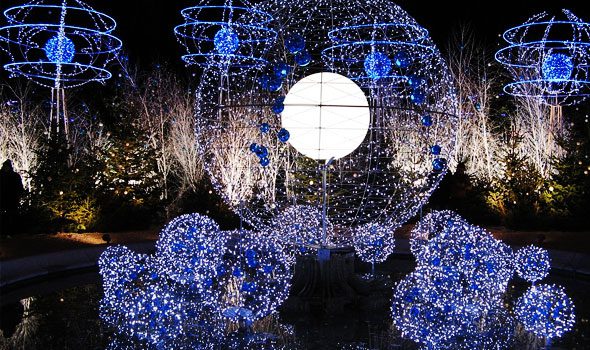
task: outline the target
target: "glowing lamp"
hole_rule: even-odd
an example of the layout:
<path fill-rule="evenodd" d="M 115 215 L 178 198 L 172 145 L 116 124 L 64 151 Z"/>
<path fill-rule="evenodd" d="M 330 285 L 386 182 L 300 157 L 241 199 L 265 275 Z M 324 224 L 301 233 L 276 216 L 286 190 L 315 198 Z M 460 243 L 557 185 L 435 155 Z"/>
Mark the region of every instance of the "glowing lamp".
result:
<path fill-rule="evenodd" d="M 291 88 L 284 101 L 284 109 L 281 115 L 283 128 L 289 131 L 290 135 L 289 142 L 299 152 L 310 158 L 318 160 L 338 159 L 350 154 L 363 142 L 370 124 L 370 112 L 365 94 L 352 80 L 335 73 L 323 72 L 310 75 L 302 79 Z"/>

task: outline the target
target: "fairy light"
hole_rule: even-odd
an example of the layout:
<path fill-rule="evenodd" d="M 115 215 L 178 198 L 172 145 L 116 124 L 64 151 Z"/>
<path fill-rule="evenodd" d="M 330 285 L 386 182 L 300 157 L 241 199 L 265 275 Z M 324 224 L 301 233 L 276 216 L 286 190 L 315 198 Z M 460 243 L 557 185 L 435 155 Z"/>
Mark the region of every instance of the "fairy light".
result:
<path fill-rule="evenodd" d="M 548 251 L 542 248 L 532 245 L 519 249 L 516 253 L 516 271 L 519 277 L 520 277 L 531 283 L 534 283 L 543 279 L 549 274 L 550 266 L 550 260 Z"/>
<path fill-rule="evenodd" d="M 566 295 L 563 287 L 552 285 L 543 284 L 531 286 L 516 302 L 514 312 L 519 322 L 523 324 L 525 330 L 548 340 L 559 337 L 573 328 L 575 321 L 575 314 L 574 305 L 570 298 Z"/>
<path fill-rule="evenodd" d="M 395 243 L 394 234 L 395 228 L 375 223 L 368 223 L 356 228 L 353 234 L 353 243 L 356 255 L 362 260 L 373 264 L 385 261 L 390 254 L 392 254 L 395 247 Z"/>
<path fill-rule="evenodd" d="M 258 68 L 267 64 L 264 55 L 270 44 L 276 39 L 276 32 L 269 26 L 273 18 L 267 13 L 255 8 L 246 0 L 228 0 L 219 5 L 211 1 L 204 1 L 195 6 L 185 8 L 181 12 L 185 22 L 175 27 L 174 32 L 179 42 L 184 48 L 187 53 L 181 57 L 187 66 L 194 65 L 226 72 L 238 73 L 248 70 Z"/>
<path fill-rule="evenodd" d="M 327 216 L 337 232 L 355 233 L 357 227 L 372 223 L 398 227 L 412 217 L 426 201 L 448 169 L 454 165 L 447 162 L 454 149 L 456 121 L 456 101 L 448 69 L 427 31 L 396 4 L 377 1 L 361 2 L 357 0 L 321 1 L 301 0 L 290 2 L 268 0 L 253 7 L 270 16 L 268 27 L 276 31 L 277 37 L 263 58 L 269 63 L 259 69 L 236 74 L 217 69 L 213 64 L 206 65 L 199 86 L 197 133 L 206 171 L 216 191 L 231 208 L 256 230 L 268 230 L 276 216 L 292 205 L 316 205 L 322 192 L 322 177 L 320 169 L 326 162 L 309 159 L 292 147 L 297 137 L 295 132 L 280 123 L 289 106 L 283 99 L 300 80 L 318 72 L 336 73 L 353 81 L 360 87 L 368 102 L 372 121 L 364 139 L 355 151 L 334 161 L 328 169 L 326 192 L 328 199 Z M 265 147 L 268 153 L 264 162 L 248 148 L 253 144 Z M 270 127 L 262 134 L 258 127 L 264 123 Z M 423 115 L 429 115 L 429 125 L 422 124 Z M 431 151 L 432 145 L 437 145 L 436 152 Z M 349 11 L 359 7 L 364 11 Z"/>
<path fill-rule="evenodd" d="M 69 88 L 79 86 L 92 81 L 103 82 L 113 76 L 107 69 L 107 65 L 116 57 L 122 46 L 121 41 L 113 35 L 116 25 L 115 19 L 95 10 L 80 0 L 42 0 L 8 8 L 4 12 L 8 25 L 0 28 L 0 47 L 8 56 L 10 62 L 3 66 L 12 76 L 22 76 L 40 85 L 52 88 Z M 56 14 L 57 18 L 47 19 L 47 10 Z"/>
<path fill-rule="evenodd" d="M 575 16 L 571 11 L 564 9 L 561 16 L 554 16 L 544 12 L 531 17 L 525 23 L 509 29 L 502 35 L 508 45 L 495 53 L 496 60 L 505 66 L 515 79 L 504 87 L 505 92 L 514 96 L 539 98 L 549 104 L 568 105 L 579 103 L 587 98 L 590 93 L 590 79 L 587 68 L 590 63 L 590 24 Z M 567 33 L 568 37 L 564 37 L 563 33 Z"/>

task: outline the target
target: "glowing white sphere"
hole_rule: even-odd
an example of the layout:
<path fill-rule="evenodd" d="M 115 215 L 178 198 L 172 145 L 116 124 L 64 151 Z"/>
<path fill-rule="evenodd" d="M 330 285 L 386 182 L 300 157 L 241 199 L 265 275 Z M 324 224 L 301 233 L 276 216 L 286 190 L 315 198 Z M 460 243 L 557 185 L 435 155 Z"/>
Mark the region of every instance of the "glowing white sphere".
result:
<path fill-rule="evenodd" d="M 290 89 L 285 98 L 284 105 L 284 110 L 281 115 L 282 127 L 289 131 L 290 135 L 289 143 L 299 152 L 310 158 L 318 160 L 336 159 L 341 158 L 351 153 L 363 142 L 370 125 L 370 112 L 367 99 L 360 87 L 351 80 L 339 74 L 326 72 L 321 72 L 310 75 L 300 80 Z"/>

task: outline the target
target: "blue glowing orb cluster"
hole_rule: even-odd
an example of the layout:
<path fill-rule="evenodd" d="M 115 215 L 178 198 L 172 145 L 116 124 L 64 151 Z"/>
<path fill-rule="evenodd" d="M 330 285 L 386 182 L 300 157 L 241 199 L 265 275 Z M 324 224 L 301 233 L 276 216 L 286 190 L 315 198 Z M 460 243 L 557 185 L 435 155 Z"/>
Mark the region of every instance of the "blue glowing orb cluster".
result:
<path fill-rule="evenodd" d="M 559 287 L 533 286 L 517 300 L 512 312 L 505 302 L 508 285 L 516 270 L 535 276 L 527 279 L 535 282 L 540 275 L 546 276 L 549 262 L 543 249 L 532 247 L 523 248 L 515 255 L 509 246 L 495 239 L 486 231 L 469 223 L 452 211 L 435 211 L 425 216 L 412 232 L 411 247 L 417 263 L 416 270 L 407 276 L 396 286 L 392 306 L 392 313 L 395 326 L 401 331 L 403 336 L 433 349 L 497 349 L 512 348 L 516 324 L 520 323 L 525 329 L 539 337 L 551 338 L 560 336 L 573 326 L 573 305 Z"/>
<path fill-rule="evenodd" d="M 316 72 L 333 72 L 349 78 L 365 93 L 372 122 L 364 140 L 354 151 L 330 164 L 327 177 L 327 217 L 334 227 L 333 233 L 350 235 L 342 244 L 352 245 L 358 228 L 373 224 L 394 230 L 411 218 L 427 200 L 448 169 L 455 165 L 449 160 L 455 146 L 456 114 L 457 102 L 448 68 L 427 31 L 400 7 L 390 2 L 350 0 L 266 0 L 253 7 L 270 16 L 268 26 L 278 34 L 263 57 L 267 63 L 237 76 L 209 69 L 201 76 L 199 88 L 197 134 L 206 172 L 219 196 L 254 229 L 262 231 L 272 227 L 275 218 L 294 204 L 316 206 L 323 190 L 322 172 L 318 171 L 325 163 L 308 158 L 293 147 L 295 131 L 283 125 L 288 107 L 284 102 L 292 87 L 302 79 Z M 347 111 L 337 112 L 346 119 Z"/>
<path fill-rule="evenodd" d="M 395 248 L 394 230 L 390 227 L 374 223 L 368 223 L 355 228 L 355 231 L 353 235 L 353 243 L 356 255 L 363 261 L 373 263 L 379 263 L 385 261 Z"/>
<path fill-rule="evenodd" d="M 514 96 L 539 98 L 548 104 L 555 105 L 567 105 L 579 103 L 588 97 L 590 93 L 590 75 L 588 69 L 590 65 L 590 23 L 583 21 L 568 10 L 563 9 L 563 16 L 555 16 L 544 13 L 537 14 L 521 25 L 509 29 L 502 35 L 508 45 L 496 52 L 496 59 L 506 67 L 515 79 L 504 87 L 504 91 Z"/>
<path fill-rule="evenodd" d="M 573 327 L 575 323 L 574 305 L 570 298 L 566 295 L 563 287 L 552 285 L 541 284 L 531 286 L 516 302 L 514 311 L 519 322 L 523 325 L 525 330 L 543 338 L 549 339 L 560 337 L 566 332 L 570 331 Z"/>
<path fill-rule="evenodd" d="M 309 205 L 294 205 L 284 209 L 283 211 L 273 218 L 272 222 L 267 231 L 271 234 L 273 232 L 278 232 L 282 241 L 289 248 L 286 252 L 290 259 L 291 263 L 295 262 L 296 257 L 316 250 L 322 244 L 322 235 L 323 225 L 321 208 Z M 329 220 L 326 223 L 326 230 L 330 238 L 333 232 L 333 226 Z"/>
<path fill-rule="evenodd" d="M 429 240 L 441 234 L 446 228 L 449 222 L 457 224 L 467 223 L 461 216 L 454 212 L 449 210 L 444 210 L 442 211 L 434 211 L 427 214 L 419 221 L 410 233 L 410 250 L 413 255 L 417 256 L 422 248 L 423 247 L 428 244 Z"/>
<path fill-rule="evenodd" d="M 272 18 L 269 14 L 256 8 L 246 0 L 239 1 L 226 1 L 219 4 L 213 1 L 201 1 L 198 5 L 185 8 L 181 12 L 185 22 L 175 27 L 174 31 L 178 40 L 186 50 L 186 54 L 181 57 L 187 65 L 194 65 L 223 72 L 223 74 L 238 74 L 251 69 L 255 69 L 265 65 L 266 61 L 264 55 L 270 45 L 275 39 L 277 34 L 270 26 Z"/>
<path fill-rule="evenodd" d="M 530 246 L 524 247 L 518 250 L 516 254 L 516 271 L 519 277 L 531 283 L 534 283 L 543 279 L 549 274 L 550 266 L 550 259 L 547 250 L 531 245 Z"/>
<path fill-rule="evenodd" d="M 93 81 L 103 82 L 113 75 L 107 70 L 107 66 L 118 54 L 122 45 L 121 41 L 112 34 L 116 26 L 115 20 L 107 15 L 93 9 L 80 0 L 38 0 L 22 5 L 9 8 L 3 11 L 9 25 L 0 28 L 0 48 L 9 55 L 9 62 L 3 67 L 14 76 L 23 76 L 41 85 L 54 88 L 66 88 L 78 86 Z"/>
<path fill-rule="evenodd" d="M 217 344 L 222 341 L 229 324 L 245 323 L 250 324 L 272 314 L 287 297 L 291 275 L 291 266 L 283 253 L 284 247 L 272 236 L 263 236 L 244 231 L 220 231 L 216 223 L 208 217 L 197 214 L 187 214 L 174 219 L 162 230 L 154 255 L 137 254 L 122 246 L 110 246 L 99 258 L 100 273 L 103 279 L 104 296 L 100 306 L 101 319 L 118 334 L 129 336 L 143 343 L 162 348 L 178 348 L 179 343 L 198 344 Z"/>

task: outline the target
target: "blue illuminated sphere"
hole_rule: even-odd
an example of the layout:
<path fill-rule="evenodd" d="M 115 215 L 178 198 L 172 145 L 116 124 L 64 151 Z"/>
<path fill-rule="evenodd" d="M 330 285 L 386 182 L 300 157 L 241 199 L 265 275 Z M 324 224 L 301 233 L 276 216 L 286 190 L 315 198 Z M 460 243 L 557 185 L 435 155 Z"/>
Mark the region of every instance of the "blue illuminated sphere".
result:
<path fill-rule="evenodd" d="M 56 63 L 72 63 L 75 53 L 75 46 L 72 40 L 65 36 L 62 36 L 61 44 L 63 44 L 60 51 L 60 36 L 56 35 L 47 41 L 45 45 L 44 50 L 49 61 Z"/>
<path fill-rule="evenodd" d="M 437 145 L 433 145 L 432 147 L 431 145 L 430 151 L 431 149 L 431 154 L 436 155 L 440 155 L 441 151 L 441 146 Z"/>
<path fill-rule="evenodd" d="M 390 60 L 387 55 L 380 52 L 372 52 L 366 56 L 364 63 L 364 69 L 367 75 L 368 76 L 373 79 L 379 79 L 387 76 L 391 70 L 392 65 Z"/>
<path fill-rule="evenodd" d="M 432 117 L 428 114 L 426 114 L 421 117 L 421 121 L 422 125 L 428 127 L 432 126 L 433 122 Z"/>
<path fill-rule="evenodd" d="M 410 96 L 410 100 L 415 104 L 419 105 L 424 103 L 426 97 L 423 91 L 419 89 L 414 89 L 411 94 Z"/>
<path fill-rule="evenodd" d="M 295 34 L 290 34 L 292 35 L 288 35 L 285 39 L 285 45 L 287 49 L 290 53 L 298 53 L 304 49 L 305 47 L 305 40 L 301 35 Z"/>
<path fill-rule="evenodd" d="M 268 133 L 270 130 L 270 125 L 267 123 L 262 123 L 260 126 L 260 131 L 263 133 Z"/>
<path fill-rule="evenodd" d="M 307 66 L 311 61 L 311 55 L 307 50 L 303 50 L 301 51 L 295 55 L 295 62 L 300 66 Z"/>
<path fill-rule="evenodd" d="M 542 66 L 542 70 L 543 78 L 552 81 L 568 80 L 571 76 L 574 68 L 574 65 L 570 56 L 560 53 L 555 53 L 547 56 L 544 60 Z"/>
<path fill-rule="evenodd" d="M 290 137 L 290 135 L 289 131 L 283 128 L 278 132 L 277 136 L 280 141 L 283 142 L 283 143 L 288 141 Z"/>
<path fill-rule="evenodd" d="M 260 145 L 259 144 L 255 152 L 256 154 L 259 158 L 263 158 L 267 157 L 268 153 L 267 147 Z"/>
<path fill-rule="evenodd" d="M 264 157 L 260 158 L 260 164 L 264 167 L 268 166 L 270 162 L 270 161 L 267 157 Z"/>
<path fill-rule="evenodd" d="M 255 143 L 252 143 L 249 148 L 251 152 L 256 152 L 256 151 L 258 147 L 259 146 Z"/>
<path fill-rule="evenodd" d="M 400 51 L 394 55 L 394 61 L 397 66 L 401 68 L 407 68 L 411 63 L 411 59 L 410 55 L 406 52 L 404 51 Z"/>
<path fill-rule="evenodd" d="M 214 42 L 215 50 L 219 53 L 223 55 L 227 55 L 232 54 L 239 48 L 240 41 L 237 35 L 229 28 L 223 27 L 215 34 L 214 38 Z"/>
<path fill-rule="evenodd" d="M 286 77 L 289 73 L 291 69 L 291 67 L 287 64 L 283 62 L 280 62 L 276 64 L 274 68 L 274 73 L 277 78 L 282 78 Z"/>
<path fill-rule="evenodd" d="M 446 159 L 442 158 L 437 158 L 432 161 L 433 169 L 433 170 L 437 172 L 443 171 L 447 165 L 447 163 Z"/>
<path fill-rule="evenodd" d="M 279 97 L 274 101 L 272 108 L 273 113 L 278 114 L 282 113 L 284 109 L 284 103 L 285 97 L 283 96 Z"/>

